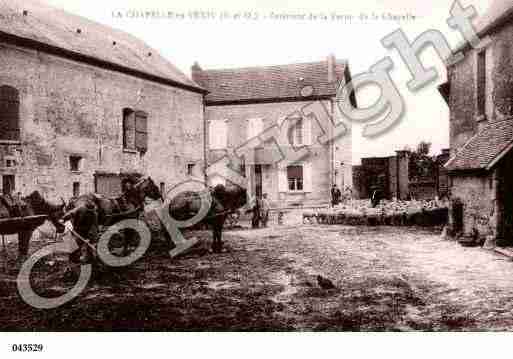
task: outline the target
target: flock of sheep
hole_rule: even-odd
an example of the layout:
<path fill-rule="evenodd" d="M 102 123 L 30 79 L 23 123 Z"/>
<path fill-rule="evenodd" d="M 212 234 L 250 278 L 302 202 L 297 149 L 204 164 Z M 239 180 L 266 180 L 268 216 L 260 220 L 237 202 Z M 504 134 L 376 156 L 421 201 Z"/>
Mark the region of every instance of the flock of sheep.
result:
<path fill-rule="evenodd" d="M 303 223 L 359 225 L 389 225 L 402 226 L 411 225 L 428 226 L 443 225 L 447 223 L 448 215 L 448 201 L 443 201 L 437 200 L 413 200 L 409 201 L 395 200 L 383 200 L 373 209 L 370 200 L 350 200 L 328 209 L 317 210 L 303 213 Z"/>

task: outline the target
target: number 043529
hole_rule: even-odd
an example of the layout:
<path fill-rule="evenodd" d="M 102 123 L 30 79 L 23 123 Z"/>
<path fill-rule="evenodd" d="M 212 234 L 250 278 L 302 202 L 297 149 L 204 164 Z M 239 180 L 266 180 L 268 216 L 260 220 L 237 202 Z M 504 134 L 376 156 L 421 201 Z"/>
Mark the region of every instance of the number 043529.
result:
<path fill-rule="evenodd" d="M 43 344 L 12 344 L 11 349 L 12 352 L 42 352 L 44 348 Z"/>

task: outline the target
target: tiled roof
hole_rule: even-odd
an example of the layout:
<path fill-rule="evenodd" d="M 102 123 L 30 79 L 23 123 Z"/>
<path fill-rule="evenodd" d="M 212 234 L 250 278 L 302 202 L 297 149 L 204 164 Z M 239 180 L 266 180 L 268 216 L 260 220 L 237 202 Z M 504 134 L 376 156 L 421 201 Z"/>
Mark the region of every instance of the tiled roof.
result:
<path fill-rule="evenodd" d="M 37 0 L 0 0 L 0 34 L 5 34 L 28 40 L 99 60 L 141 73 L 160 78 L 188 87 L 199 88 L 196 84 L 155 50 L 151 48 L 142 41 L 129 34 L 49 6 Z"/>
<path fill-rule="evenodd" d="M 498 25 L 508 18 L 513 12 L 513 0 L 494 0 L 490 5 L 484 14 L 480 17 L 476 25 L 476 29 L 480 35 L 485 35 L 492 26 Z"/>
<path fill-rule="evenodd" d="M 346 61 L 333 61 L 332 82 L 330 78 L 328 61 L 261 67 L 255 67 L 213 70 L 193 70 L 193 79 L 210 92 L 206 97 L 207 104 L 235 102 L 290 99 L 299 98 L 306 94 L 300 91 L 305 87 L 313 86 L 312 96 L 336 96 L 338 81 L 344 79 L 344 73 L 346 66 Z"/>
<path fill-rule="evenodd" d="M 498 159 L 508 151 L 513 143 L 513 119 L 509 119 L 489 124 L 467 142 L 459 151 L 456 155 L 449 160 L 445 166 L 449 171 L 491 169 Z"/>

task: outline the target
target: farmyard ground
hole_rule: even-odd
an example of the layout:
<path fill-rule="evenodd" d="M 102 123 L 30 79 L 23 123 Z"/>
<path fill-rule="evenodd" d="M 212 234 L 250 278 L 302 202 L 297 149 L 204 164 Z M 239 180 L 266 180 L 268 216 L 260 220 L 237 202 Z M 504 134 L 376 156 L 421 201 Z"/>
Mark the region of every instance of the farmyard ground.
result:
<path fill-rule="evenodd" d="M 414 228 L 294 225 L 254 230 L 243 229 L 225 232 L 226 253 L 214 254 L 199 249 L 186 256 L 172 260 L 165 254 L 152 253 L 130 267 L 107 271 L 93 280 L 79 297 L 66 305 L 52 310 L 36 310 L 25 304 L 17 294 L 14 269 L 2 274 L 0 292 L 0 330 L 125 331 L 156 330 L 181 331 L 249 331 L 334 330 L 338 331 L 485 330 L 513 330 L 513 263 L 506 258 L 480 248 L 463 248 L 456 242 L 440 239 L 439 231 Z M 67 284 L 61 279 L 65 262 L 57 260 L 53 263 L 46 261 L 38 266 L 32 281 L 41 294 L 54 296 L 63 294 L 72 284 Z M 336 289 L 322 290 L 315 279 L 318 273 L 334 282 Z M 188 233 L 210 240 L 210 232 Z M 9 244 L 10 257 L 15 255 L 15 244 Z M 43 243 L 35 241 L 34 250 Z"/>

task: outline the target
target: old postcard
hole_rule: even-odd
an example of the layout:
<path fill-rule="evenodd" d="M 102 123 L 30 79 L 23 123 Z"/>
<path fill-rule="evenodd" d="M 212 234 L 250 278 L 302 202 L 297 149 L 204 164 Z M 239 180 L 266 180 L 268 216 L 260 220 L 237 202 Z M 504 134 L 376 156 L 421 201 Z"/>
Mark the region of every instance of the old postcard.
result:
<path fill-rule="evenodd" d="M 244 355 L 256 355 L 268 346 L 286 348 L 273 337 L 254 332 L 294 332 L 297 355 L 317 353 L 299 349 L 310 332 L 366 332 L 361 341 L 382 343 L 375 332 L 507 332 L 513 330 L 513 0 L 357 1 L 215 1 L 132 0 L 128 1 L 0 0 L 0 324 L 2 353 L 61 356 L 65 346 L 79 352 L 139 356 L 145 343 L 171 343 L 182 332 L 195 332 L 195 339 L 221 332 L 253 332 L 250 336 L 231 335 Z M 200 346 L 189 336 L 187 348 L 203 347 L 207 356 L 216 343 Z M 318 341 L 323 349 L 316 354 L 333 355 Z"/>

